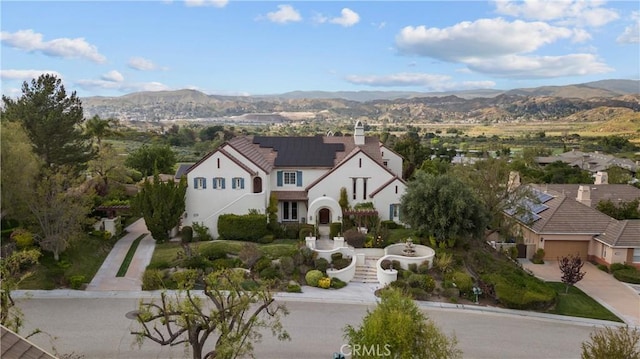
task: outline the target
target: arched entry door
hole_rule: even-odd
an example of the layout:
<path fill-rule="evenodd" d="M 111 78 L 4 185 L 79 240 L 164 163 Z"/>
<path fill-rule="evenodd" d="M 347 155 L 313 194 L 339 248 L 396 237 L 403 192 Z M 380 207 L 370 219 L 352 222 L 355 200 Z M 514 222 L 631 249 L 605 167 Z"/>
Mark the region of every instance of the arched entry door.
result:
<path fill-rule="evenodd" d="M 318 218 L 319 224 L 329 224 L 330 220 L 330 210 L 327 208 L 323 208 L 319 210 L 318 214 Z"/>
<path fill-rule="evenodd" d="M 262 181 L 261 177 L 254 177 L 253 180 L 253 193 L 261 193 L 262 191 Z"/>

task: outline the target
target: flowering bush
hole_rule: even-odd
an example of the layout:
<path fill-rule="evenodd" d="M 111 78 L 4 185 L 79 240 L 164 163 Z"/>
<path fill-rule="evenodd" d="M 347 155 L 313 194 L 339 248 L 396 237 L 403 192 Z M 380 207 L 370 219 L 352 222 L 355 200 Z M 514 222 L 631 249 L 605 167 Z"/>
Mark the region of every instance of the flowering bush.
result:
<path fill-rule="evenodd" d="M 325 278 L 321 278 L 318 282 L 318 286 L 321 288 L 326 289 L 330 288 L 331 282 L 331 278 L 327 277 L 323 277 Z"/>
<path fill-rule="evenodd" d="M 310 271 L 306 273 L 305 278 L 306 283 L 310 286 L 317 287 L 319 284 L 319 280 L 323 278 L 324 274 L 321 271 L 317 270 L 310 270 Z"/>

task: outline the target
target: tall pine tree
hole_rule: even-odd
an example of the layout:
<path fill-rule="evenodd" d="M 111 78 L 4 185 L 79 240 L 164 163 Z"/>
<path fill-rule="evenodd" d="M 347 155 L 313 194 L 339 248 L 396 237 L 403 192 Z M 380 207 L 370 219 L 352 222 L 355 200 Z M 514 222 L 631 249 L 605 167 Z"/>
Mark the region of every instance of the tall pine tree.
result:
<path fill-rule="evenodd" d="M 163 242 L 169 239 L 169 231 L 178 225 L 181 217 L 185 210 L 186 178 L 184 177 L 177 183 L 173 180 L 165 182 L 160 181 L 159 177 L 156 173 L 152 182 L 145 180 L 142 188 L 132 202 L 133 210 L 143 216 L 147 227 L 156 241 Z"/>

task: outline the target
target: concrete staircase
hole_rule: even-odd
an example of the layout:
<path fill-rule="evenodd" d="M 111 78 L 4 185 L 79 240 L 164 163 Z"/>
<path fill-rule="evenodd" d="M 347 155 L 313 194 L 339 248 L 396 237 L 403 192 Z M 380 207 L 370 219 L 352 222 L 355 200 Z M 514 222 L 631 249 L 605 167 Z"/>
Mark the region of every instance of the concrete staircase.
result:
<path fill-rule="evenodd" d="M 364 265 L 357 265 L 354 278 L 353 277 L 352 282 L 365 283 L 378 283 L 377 272 L 375 267 L 376 263 L 379 258 L 373 257 L 366 257 Z"/>

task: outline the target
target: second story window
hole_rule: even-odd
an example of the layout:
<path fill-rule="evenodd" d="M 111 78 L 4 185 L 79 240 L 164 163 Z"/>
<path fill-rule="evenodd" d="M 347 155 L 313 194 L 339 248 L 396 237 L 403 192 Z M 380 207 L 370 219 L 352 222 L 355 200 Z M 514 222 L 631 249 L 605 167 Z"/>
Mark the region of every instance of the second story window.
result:
<path fill-rule="evenodd" d="M 277 187 L 288 186 L 294 186 L 301 187 L 303 184 L 302 175 L 302 171 L 277 171 Z"/>
<path fill-rule="evenodd" d="M 292 172 L 285 172 L 283 173 L 284 179 L 284 184 L 287 185 L 295 185 L 296 183 L 296 172 Z"/>
<path fill-rule="evenodd" d="M 206 178 L 202 177 L 198 177 L 194 178 L 194 189 L 206 189 Z"/>
<path fill-rule="evenodd" d="M 232 180 L 232 188 L 235 189 L 244 189 L 244 178 L 236 177 L 235 176 Z"/>
<path fill-rule="evenodd" d="M 225 179 L 221 177 L 214 177 L 213 180 L 213 188 L 216 189 L 225 189 Z"/>

